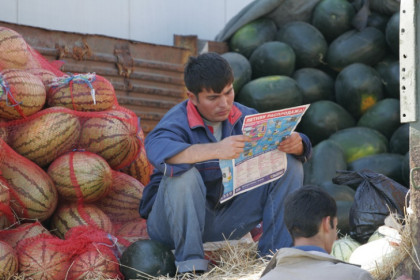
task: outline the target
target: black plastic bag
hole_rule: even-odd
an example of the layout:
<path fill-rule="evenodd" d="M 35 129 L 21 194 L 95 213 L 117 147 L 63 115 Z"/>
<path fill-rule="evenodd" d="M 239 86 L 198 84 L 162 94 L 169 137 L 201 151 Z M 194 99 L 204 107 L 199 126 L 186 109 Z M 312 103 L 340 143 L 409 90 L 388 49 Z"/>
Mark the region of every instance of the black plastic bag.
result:
<path fill-rule="evenodd" d="M 331 180 L 336 184 L 348 185 L 356 189 L 354 201 L 349 214 L 350 236 L 361 243 L 365 243 L 373 233 L 379 226 L 384 225 L 384 220 L 390 213 L 394 213 L 404 218 L 404 210 L 408 189 L 395 181 L 381 174 L 368 170 L 362 170 L 360 171 L 337 171 L 338 175 Z"/>

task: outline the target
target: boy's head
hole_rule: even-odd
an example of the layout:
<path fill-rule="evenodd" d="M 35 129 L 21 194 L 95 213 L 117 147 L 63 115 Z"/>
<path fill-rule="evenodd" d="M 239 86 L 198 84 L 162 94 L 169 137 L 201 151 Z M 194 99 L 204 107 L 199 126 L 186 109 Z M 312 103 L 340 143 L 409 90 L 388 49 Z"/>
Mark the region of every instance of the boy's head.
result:
<path fill-rule="evenodd" d="M 184 81 L 188 91 L 197 96 L 201 91 L 212 91 L 215 93 L 220 93 L 227 86 L 232 83 L 234 79 L 233 72 L 228 62 L 221 56 L 219 54 L 210 52 L 199 55 L 196 57 L 190 57 L 184 70 Z"/>
<path fill-rule="evenodd" d="M 333 230 L 335 236 L 335 227 L 334 223 L 337 213 L 337 208 L 335 200 L 326 192 L 317 186 L 311 186 L 307 185 L 292 193 L 286 198 L 284 216 L 285 223 L 293 239 L 300 238 L 310 238 L 318 234 L 321 229 L 322 223 L 328 220 L 328 226 Z M 331 239 L 335 239 L 333 235 Z"/>

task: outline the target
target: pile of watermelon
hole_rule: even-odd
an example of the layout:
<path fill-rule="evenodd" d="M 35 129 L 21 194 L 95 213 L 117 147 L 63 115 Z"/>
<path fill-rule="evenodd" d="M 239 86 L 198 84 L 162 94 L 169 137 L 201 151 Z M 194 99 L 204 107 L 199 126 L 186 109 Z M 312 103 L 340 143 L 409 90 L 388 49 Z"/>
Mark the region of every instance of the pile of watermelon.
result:
<path fill-rule="evenodd" d="M 94 73 L 83 73 L 65 74 L 29 46 L 20 34 L 8 28 L 0 27 L 0 233 L 0 279 L 9 279 L 16 274 L 23 278 L 40 279 L 122 279 L 119 262 L 122 251 L 138 240 L 149 240 L 145 220 L 140 217 L 138 210 L 144 186 L 148 183 L 152 168 L 147 159 L 144 147 L 144 137 L 139 118 L 130 110 L 119 105 L 112 84 L 106 79 Z"/>
<path fill-rule="evenodd" d="M 409 124 L 400 122 L 399 77 L 399 5 L 390 9 L 376 9 L 372 6 L 357 7 L 356 1 L 338 0 L 321 0 L 316 2 L 311 9 L 307 20 L 290 20 L 280 24 L 273 19 L 272 15 L 264 15 L 247 23 L 236 30 L 226 41 L 229 46 L 229 52 L 222 54 L 232 66 L 235 76 L 234 87 L 237 101 L 263 112 L 306 104 L 311 104 L 296 130 L 309 136 L 314 146 L 312 158 L 304 164 L 305 184 L 313 184 L 321 186 L 334 196 L 338 204 L 341 233 L 348 233 L 348 214 L 354 198 L 355 189 L 345 185 L 334 184 L 332 180 L 336 175 L 338 170 L 356 170 L 368 169 L 380 173 L 405 186 L 409 187 Z"/>

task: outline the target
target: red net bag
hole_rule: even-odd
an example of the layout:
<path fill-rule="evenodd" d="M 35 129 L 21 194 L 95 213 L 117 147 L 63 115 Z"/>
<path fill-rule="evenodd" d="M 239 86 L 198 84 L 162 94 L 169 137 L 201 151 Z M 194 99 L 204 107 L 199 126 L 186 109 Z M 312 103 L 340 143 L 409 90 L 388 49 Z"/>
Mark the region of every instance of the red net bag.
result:
<path fill-rule="evenodd" d="M 31 65 L 32 61 L 32 57 L 31 52 L 26 42 L 20 34 L 13 30 L 5 27 L 0 27 L 0 69 L 25 69 Z"/>
<path fill-rule="evenodd" d="M 46 102 L 46 93 L 45 86 L 39 78 L 27 71 L 14 69 L 8 69 L 0 72 L 0 117 L 10 120 L 13 120 L 27 117 L 41 110 Z"/>
<path fill-rule="evenodd" d="M 112 184 L 109 192 L 106 196 L 95 203 L 110 219 L 113 224 L 118 223 L 124 223 L 134 219 L 141 218 L 138 210 L 144 187 L 138 180 L 126 174 L 116 171 L 112 171 Z"/>
<path fill-rule="evenodd" d="M 109 234 L 103 231 L 87 226 L 79 226 L 71 229 L 66 235 L 66 240 L 70 242 L 77 250 L 72 259 L 72 263 L 68 271 L 67 277 L 66 279 L 72 280 L 95 279 L 124 279 L 119 269 L 119 259 L 120 253 L 114 238 Z"/>
<path fill-rule="evenodd" d="M 66 275 L 71 263 L 72 251 L 68 249 L 68 243 L 65 241 L 51 235 L 42 235 L 27 239 L 19 243 L 17 248 L 19 268 L 19 273 L 25 277 L 25 279 L 42 280 L 51 280 L 66 279 Z"/>
<path fill-rule="evenodd" d="M 10 206 L 18 217 L 22 219 L 35 219 L 43 221 L 50 217 L 56 208 L 57 202 L 58 194 L 53 182 L 46 172 L 36 164 L 24 157 L 18 154 L 3 141 L 0 138 L 0 171 L 3 177 L 6 181 L 9 187 L 10 201 Z"/>
<path fill-rule="evenodd" d="M 136 158 L 140 151 L 141 143 L 137 135 L 139 128 L 137 116 L 131 111 L 125 108 L 117 106 L 115 109 L 103 112 L 94 113 L 83 123 L 79 143 L 79 148 L 95 153 L 103 157 L 113 169 L 117 170 L 128 166 Z"/>
<path fill-rule="evenodd" d="M 12 279 L 12 276 L 17 273 L 18 269 L 18 262 L 17 255 L 13 248 L 8 244 L 4 242 L 0 241 L 0 279 Z"/>
<path fill-rule="evenodd" d="M 41 111 L 24 120 L 16 121 L 10 121 L 3 125 L 8 129 L 8 142 L 15 151 L 34 162 L 39 166 L 44 167 L 51 163 L 56 158 L 67 151 L 71 150 L 77 146 L 77 142 L 80 136 L 81 126 L 79 118 L 72 110 L 60 107 L 51 107 Z"/>
<path fill-rule="evenodd" d="M 25 223 L 17 225 L 13 228 L 5 230 L 0 230 L 0 240 L 7 243 L 14 248 L 16 248 L 18 243 L 23 240 L 37 236 L 43 234 L 51 235 L 48 230 L 41 223 L 37 221 L 38 222 Z"/>
<path fill-rule="evenodd" d="M 84 225 L 88 225 L 94 228 L 99 229 L 108 233 L 113 233 L 112 223 L 108 216 L 101 210 L 96 206 L 92 204 L 85 204 L 81 202 L 75 202 L 71 203 L 64 203 L 57 208 L 51 219 L 50 228 L 51 233 L 61 238 L 64 238 L 65 234 L 71 229 L 75 227 Z"/>
<path fill-rule="evenodd" d="M 98 155 L 90 152 L 77 151 L 67 153 L 57 158 L 53 162 L 48 168 L 48 173 L 52 179 L 59 193 L 60 197 L 68 201 L 74 201 L 93 202 L 98 200 L 107 195 L 112 184 L 112 170 L 106 161 Z"/>
<path fill-rule="evenodd" d="M 114 89 L 111 83 L 103 77 L 94 73 L 82 73 L 84 74 L 67 75 L 55 78 L 48 86 L 48 106 L 61 106 L 80 111 L 104 111 L 110 109 L 117 104 L 117 101 Z"/>
<path fill-rule="evenodd" d="M 9 191 L 10 187 L 6 181 L 1 175 L 1 171 L 0 173 L 0 230 L 8 228 L 16 222 L 16 218 L 11 209 L 9 204 L 10 202 L 10 195 Z"/>
<path fill-rule="evenodd" d="M 127 247 L 133 243 L 138 240 L 150 239 L 150 238 L 147 231 L 147 224 L 145 219 L 141 218 L 137 218 L 127 222 L 120 225 L 118 230 L 117 230 L 115 235 L 120 243 L 124 246 Z"/>

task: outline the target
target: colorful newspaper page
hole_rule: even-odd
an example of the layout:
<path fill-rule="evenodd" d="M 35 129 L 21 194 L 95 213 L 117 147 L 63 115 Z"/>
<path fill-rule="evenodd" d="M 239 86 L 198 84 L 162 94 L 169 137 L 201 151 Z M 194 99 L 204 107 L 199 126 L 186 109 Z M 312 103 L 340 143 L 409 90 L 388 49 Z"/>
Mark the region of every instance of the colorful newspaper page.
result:
<path fill-rule="evenodd" d="M 304 105 L 285 109 L 245 116 L 244 123 L 242 129 L 243 134 L 251 137 L 251 142 L 247 142 L 245 146 L 244 151 L 238 158 L 231 160 L 219 160 L 219 164 L 221 169 L 223 178 L 224 192 L 220 201 L 224 202 L 241 193 L 248 191 L 275 180 L 283 176 L 287 168 L 287 158 L 285 153 L 277 150 L 278 144 L 289 136 L 295 129 L 309 105 Z"/>

